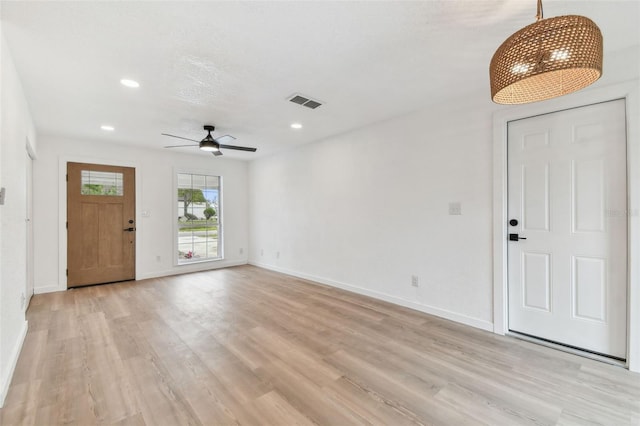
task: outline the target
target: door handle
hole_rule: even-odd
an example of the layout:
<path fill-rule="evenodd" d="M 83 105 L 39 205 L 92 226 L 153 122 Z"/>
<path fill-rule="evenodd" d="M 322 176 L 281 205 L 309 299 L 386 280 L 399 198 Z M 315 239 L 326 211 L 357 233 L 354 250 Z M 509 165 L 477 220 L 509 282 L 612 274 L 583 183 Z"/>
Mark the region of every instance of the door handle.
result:
<path fill-rule="evenodd" d="M 519 234 L 510 233 L 509 236 L 509 241 L 514 241 L 525 240 L 528 238 L 519 236 Z"/>
<path fill-rule="evenodd" d="M 124 228 L 123 231 L 132 232 L 133 232 L 137 229 L 133 227 L 128 227 L 130 228 Z"/>

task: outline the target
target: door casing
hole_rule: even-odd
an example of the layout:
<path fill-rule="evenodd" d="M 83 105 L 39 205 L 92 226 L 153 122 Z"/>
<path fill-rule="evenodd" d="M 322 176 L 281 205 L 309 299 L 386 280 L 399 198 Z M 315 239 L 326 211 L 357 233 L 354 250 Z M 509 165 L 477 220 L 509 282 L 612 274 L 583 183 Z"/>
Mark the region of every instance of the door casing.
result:
<path fill-rule="evenodd" d="M 567 96 L 533 104 L 510 107 L 497 111 L 493 115 L 493 296 L 493 311 L 494 333 L 503 334 L 508 333 L 507 255 L 507 123 L 511 121 L 617 99 L 624 99 L 626 111 L 627 151 L 627 194 L 629 215 L 628 220 L 628 276 L 627 361 L 626 366 L 630 371 L 640 372 L 640 118 L 640 82 L 635 80 L 601 88 L 584 90 Z"/>
<path fill-rule="evenodd" d="M 627 219 L 622 213 L 627 211 L 625 105 L 624 100 L 616 100 L 509 122 L 508 159 L 509 219 L 518 219 L 518 224 L 508 226 L 510 237 L 513 232 L 529 239 L 508 243 L 509 281 L 509 330 L 599 353 L 618 360 L 626 358 L 627 329 Z M 599 285 L 601 292 L 598 297 L 588 291 Z M 618 214 L 610 216 L 604 213 L 608 209 L 617 209 Z M 599 268 L 601 280 L 594 273 Z M 601 183 L 600 190 L 591 184 Z M 585 188 L 585 179 L 589 180 L 589 187 Z M 600 126 L 607 130 L 599 133 Z"/>
<path fill-rule="evenodd" d="M 67 282 L 68 287 L 74 287 L 135 279 L 135 248 L 136 244 L 135 227 L 135 169 L 128 167 L 83 163 L 68 162 L 67 167 L 68 180 L 67 193 L 67 240 L 74 234 L 73 245 L 68 245 Z M 82 179 L 81 174 L 83 170 L 120 173 L 123 177 L 123 194 L 119 196 L 89 195 L 81 195 L 80 191 Z M 89 211 L 93 212 L 90 219 L 83 217 Z M 90 261 L 92 266 L 84 265 L 85 261 Z M 75 188 L 74 193 L 68 192 Z M 73 207 L 70 212 L 69 206 Z"/>
<path fill-rule="evenodd" d="M 35 156 L 29 140 L 27 138 L 26 147 L 26 186 L 26 235 L 27 246 L 26 255 L 26 285 L 24 305 L 25 313 L 30 305 L 31 298 L 34 293 L 34 250 L 33 227 L 33 163 Z"/>
<path fill-rule="evenodd" d="M 46 293 L 67 290 L 67 281 L 66 272 L 68 243 L 66 232 L 67 202 L 67 192 L 66 171 L 68 162 L 100 164 L 135 168 L 136 177 L 140 176 L 140 163 L 126 160 L 117 160 L 87 156 L 71 156 L 61 155 L 58 160 L 58 216 L 60 219 L 58 222 L 59 247 L 58 256 L 58 275 L 57 286 L 44 287 L 37 290 L 37 293 Z M 139 195 L 141 192 L 142 179 L 137 177 L 135 181 L 136 199 L 136 223 L 140 223 L 141 200 Z M 139 273 L 139 265 L 141 257 L 141 244 L 136 244 L 135 268 L 136 272 L 136 280 Z M 137 230 L 138 239 L 141 235 L 142 227 L 138 225 Z"/>

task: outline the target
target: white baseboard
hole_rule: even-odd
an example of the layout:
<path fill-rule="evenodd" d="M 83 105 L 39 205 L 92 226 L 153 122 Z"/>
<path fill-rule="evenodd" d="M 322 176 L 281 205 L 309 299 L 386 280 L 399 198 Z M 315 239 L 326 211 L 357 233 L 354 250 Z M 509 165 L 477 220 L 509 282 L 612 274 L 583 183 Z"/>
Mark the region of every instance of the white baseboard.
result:
<path fill-rule="evenodd" d="M 9 360 L 9 368 L 6 375 L 1 378 L 0 386 L 0 408 L 2 408 L 4 404 L 5 399 L 7 395 L 8 391 L 22 347 L 27 333 L 28 327 L 28 322 L 24 321 L 22 329 L 13 349 Z"/>
<path fill-rule="evenodd" d="M 62 291 L 66 290 L 66 288 L 62 288 L 57 285 L 50 285 L 48 286 L 34 287 L 34 294 L 42 294 L 55 292 Z"/>
<path fill-rule="evenodd" d="M 137 280 L 149 279 L 195 272 L 200 272 L 236 266 L 245 265 L 249 262 L 245 259 L 240 260 L 229 260 L 208 262 L 204 262 L 196 264 L 186 265 L 167 270 L 150 272 L 148 273 L 137 274 L 136 279 Z"/>
<path fill-rule="evenodd" d="M 224 261 L 206 262 L 178 267 L 173 269 L 157 271 L 146 273 L 137 274 L 136 280 L 141 280 L 176 275 L 194 272 L 198 272 L 236 266 L 245 265 L 249 262 L 244 258 L 243 260 L 234 260 Z M 67 291 L 66 287 L 61 287 L 57 285 L 50 285 L 46 286 L 34 287 L 34 294 L 42 294 L 63 291 Z"/>
<path fill-rule="evenodd" d="M 384 293 L 324 278 L 287 269 L 272 265 L 250 260 L 248 263 L 255 266 L 323 284 L 342 289 L 351 292 L 367 296 L 405 307 L 474 327 L 480 329 L 493 332 L 493 323 L 483 320 L 467 316 L 463 314 L 408 300 Z"/>

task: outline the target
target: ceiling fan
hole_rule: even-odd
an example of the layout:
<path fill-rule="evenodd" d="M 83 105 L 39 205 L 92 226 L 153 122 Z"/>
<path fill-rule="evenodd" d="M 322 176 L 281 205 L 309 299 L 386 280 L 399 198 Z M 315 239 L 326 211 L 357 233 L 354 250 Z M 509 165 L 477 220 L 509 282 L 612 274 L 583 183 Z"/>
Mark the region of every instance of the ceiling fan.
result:
<path fill-rule="evenodd" d="M 179 136 L 163 133 L 162 135 L 196 142 L 197 144 L 166 146 L 163 148 L 168 148 L 197 146 L 204 151 L 211 152 L 215 156 L 219 156 L 223 155 L 220 149 L 230 149 L 243 151 L 256 152 L 257 148 L 228 145 L 221 143 L 222 142 L 235 140 L 235 137 L 229 135 L 225 135 L 214 139 L 211 134 L 216 128 L 212 125 L 204 125 L 203 127 L 208 133 L 206 137 L 200 141 L 195 140 Z"/>

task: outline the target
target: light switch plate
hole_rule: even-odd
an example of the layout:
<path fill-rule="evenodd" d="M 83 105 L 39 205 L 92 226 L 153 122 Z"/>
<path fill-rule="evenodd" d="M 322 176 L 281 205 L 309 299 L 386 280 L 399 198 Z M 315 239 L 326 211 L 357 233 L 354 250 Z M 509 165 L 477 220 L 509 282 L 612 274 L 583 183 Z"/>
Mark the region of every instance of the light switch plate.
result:
<path fill-rule="evenodd" d="M 461 215 L 461 203 L 459 202 L 450 202 L 449 205 L 449 215 Z"/>
<path fill-rule="evenodd" d="M 6 192 L 4 187 L 0 188 L 0 205 L 4 205 L 5 201 L 5 194 Z"/>

